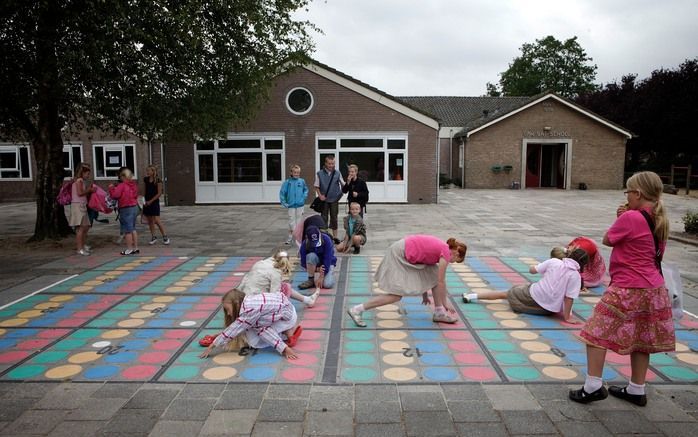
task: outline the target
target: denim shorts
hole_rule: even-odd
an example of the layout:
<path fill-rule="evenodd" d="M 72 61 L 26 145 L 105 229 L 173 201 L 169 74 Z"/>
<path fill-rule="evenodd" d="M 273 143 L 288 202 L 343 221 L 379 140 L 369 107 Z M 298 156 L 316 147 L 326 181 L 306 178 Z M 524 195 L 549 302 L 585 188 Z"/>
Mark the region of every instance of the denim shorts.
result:
<path fill-rule="evenodd" d="M 134 206 L 122 208 L 119 208 L 120 231 L 122 234 L 134 232 L 135 230 L 137 214 L 138 214 L 138 206 Z"/>

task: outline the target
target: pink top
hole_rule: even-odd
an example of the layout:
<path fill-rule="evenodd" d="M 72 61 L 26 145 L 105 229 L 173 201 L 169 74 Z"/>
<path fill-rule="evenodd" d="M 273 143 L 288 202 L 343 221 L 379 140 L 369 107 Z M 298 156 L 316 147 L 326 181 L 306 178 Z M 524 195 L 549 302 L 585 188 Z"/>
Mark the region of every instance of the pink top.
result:
<path fill-rule="evenodd" d="M 86 195 L 80 196 L 78 194 L 78 184 L 83 184 L 83 189 L 84 187 L 84 181 L 82 178 L 78 178 L 72 183 L 71 190 L 71 203 L 87 203 L 87 197 Z"/>
<path fill-rule="evenodd" d="M 563 310 L 564 298 L 567 297 L 575 299 L 579 296 L 581 285 L 581 278 L 579 272 L 579 265 L 575 260 L 568 258 L 561 259 L 551 258 L 536 266 L 537 273 L 543 274 L 541 280 L 531 285 L 530 289 L 530 293 L 532 297 L 540 306 L 549 311 L 557 313 Z"/>
<path fill-rule="evenodd" d="M 279 320 L 291 320 L 294 316 L 295 309 L 286 296 L 280 293 L 263 293 L 252 295 L 247 295 L 243 300 L 238 318 L 220 334 L 216 338 L 213 343 L 216 346 L 224 345 L 247 330 L 253 330 L 268 344 L 273 347 L 281 354 L 287 346 L 278 333 L 270 325 Z"/>
<path fill-rule="evenodd" d="M 636 210 L 629 210 L 619 216 L 607 232 L 607 237 L 613 248 L 611 252 L 609 270 L 612 285 L 625 288 L 655 288 L 664 284 L 664 280 L 655 264 L 655 251 L 654 240 L 648 224 L 642 214 Z M 659 246 L 662 254 L 666 246 L 666 241 L 660 241 Z"/>
<path fill-rule="evenodd" d="M 118 201 L 119 208 L 123 208 L 137 206 L 138 188 L 136 181 L 132 180 L 126 180 L 115 186 L 111 186 L 109 189 L 110 196 Z"/>
<path fill-rule="evenodd" d="M 433 265 L 438 264 L 440 258 L 444 257 L 447 262 L 450 262 L 451 254 L 447 243 L 440 239 L 429 235 L 412 235 L 405 238 L 405 257 L 408 262 L 412 264 L 420 264 Z"/>

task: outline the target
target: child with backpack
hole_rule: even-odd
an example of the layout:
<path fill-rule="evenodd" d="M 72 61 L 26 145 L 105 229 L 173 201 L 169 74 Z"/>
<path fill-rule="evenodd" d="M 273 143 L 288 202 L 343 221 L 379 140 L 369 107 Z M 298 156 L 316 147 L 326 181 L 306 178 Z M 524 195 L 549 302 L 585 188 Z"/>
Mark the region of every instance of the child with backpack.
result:
<path fill-rule="evenodd" d="M 86 244 L 87 234 L 90 228 L 90 222 L 87 209 L 88 198 L 95 190 L 93 182 L 89 179 L 91 174 L 91 167 L 86 163 L 80 163 L 73 179 L 71 189 L 71 207 L 69 225 L 75 227 L 76 233 L 76 238 L 77 254 L 88 257 L 91 253 L 91 247 Z"/>
<path fill-rule="evenodd" d="M 291 177 L 285 180 L 281 187 L 279 195 L 281 205 L 288 209 L 288 237 L 285 244 L 290 245 L 293 240 L 293 231 L 302 218 L 304 210 L 304 206 L 308 193 L 308 188 L 304 179 L 300 178 L 301 168 L 298 164 L 290 165 Z"/>

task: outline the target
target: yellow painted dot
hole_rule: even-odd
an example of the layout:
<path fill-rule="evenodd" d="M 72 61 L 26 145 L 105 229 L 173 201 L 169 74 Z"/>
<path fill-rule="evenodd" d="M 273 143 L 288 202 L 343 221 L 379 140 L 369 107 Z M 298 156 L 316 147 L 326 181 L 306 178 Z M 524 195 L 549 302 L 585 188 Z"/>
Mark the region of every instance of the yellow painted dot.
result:
<path fill-rule="evenodd" d="M 470 292 L 476 293 L 492 291 L 495 291 L 489 288 L 474 288 L 470 290 L 472 291 Z"/>
<path fill-rule="evenodd" d="M 399 309 L 399 307 L 397 305 L 393 304 L 387 304 L 389 305 L 385 305 L 378 307 L 377 308 L 378 311 L 384 311 L 388 312 L 393 311 L 398 311 Z"/>
<path fill-rule="evenodd" d="M 166 308 L 164 307 L 168 306 L 163 303 L 150 303 L 152 304 L 147 304 L 142 306 L 141 308 L 144 310 L 150 311 L 155 309 L 162 308 Z"/>
<path fill-rule="evenodd" d="M 546 352 L 550 350 L 550 346 L 546 344 L 541 342 L 535 341 L 523 341 L 520 346 L 524 349 L 529 351 L 538 352 Z"/>
<path fill-rule="evenodd" d="M 189 272 L 188 275 L 190 276 L 199 277 L 203 277 L 208 275 L 208 273 L 206 272 L 195 271 L 193 272 Z"/>
<path fill-rule="evenodd" d="M 677 359 L 683 362 L 694 365 L 698 365 L 698 354 L 694 353 L 679 353 L 675 355 Z"/>
<path fill-rule="evenodd" d="M 582 301 L 589 303 L 595 304 L 599 302 L 601 299 L 602 298 L 597 296 L 594 296 L 590 297 L 584 297 L 583 296 Z"/>
<path fill-rule="evenodd" d="M 26 319 L 18 318 L 12 318 L 14 319 L 9 319 L 1 321 L 0 322 L 0 327 L 11 327 L 20 326 L 25 324 L 30 320 Z"/>
<path fill-rule="evenodd" d="M 84 282 L 83 285 L 92 286 L 98 286 L 103 284 L 103 281 L 99 280 L 90 280 Z"/>
<path fill-rule="evenodd" d="M 525 321 L 521 320 L 501 320 L 500 323 L 503 327 L 510 328 L 523 328 L 527 327 L 527 323 Z"/>
<path fill-rule="evenodd" d="M 123 272 L 117 270 L 113 270 L 111 271 L 105 272 L 106 275 L 115 276 L 119 276 L 123 274 Z"/>
<path fill-rule="evenodd" d="M 203 373 L 204 378 L 217 381 L 229 379 L 233 377 L 237 374 L 237 369 L 230 367 L 215 367 L 206 370 Z"/>
<path fill-rule="evenodd" d="M 241 356 L 236 352 L 226 352 L 217 355 L 213 357 L 213 361 L 218 364 L 223 365 L 227 365 L 236 364 L 242 362 L 245 358 L 245 356 Z"/>
<path fill-rule="evenodd" d="M 473 281 L 469 281 L 465 284 L 469 287 L 474 288 L 481 287 L 485 287 L 488 285 L 484 282 L 478 281 L 477 282 Z"/>
<path fill-rule="evenodd" d="M 678 341 L 675 345 L 675 348 L 676 352 L 685 352 L 690 350 L 690 348 L 686 345 L 682 343 L 678 343 Z"/>
<path fill-rule="evenodd" d="M 155 314 L 150 311 L 139 311 L 130 314 L 130 317 L 136 319 L 143 319 L 152 317 Z"/>
<path fill-rule="evenodd" d="M 123 267 L 138 267 L 143 263 L 137 262 L 131 262 L 123 265 Z"/>
<path fill-rule="evenodd" d="M 543 364 L 556 364 L 560 362 L 561 358 L 553 354 L 549 353 L 532 353 L 529 357 L 532 361 Z"/>
<path fill-rule="evenodd" d="M 4 335 L 7 331 L 6 329 L 0 329 L 0 336 Z"/>
<path fill-rule="evenodd" d="M 44 302 L 38 304 L 34 306 L 34 308 L 39 309 L 44 309 L 55 308 L 60 306 L 62 305 L 58 302 Z"/>
<path fill-rule="evenodd" d="M 185 276 L 184 276 L 180 279 L 183 281 L 195 282 L 200 280 L 201 279 L 197 276 L 189 275 Z"/>
<path fill-rule="evenodd" d="M 408 343 L 401 341 L 385 341 L 380 344 L 381 349 L 386 351 L 393 352 L 399 352 L 403 350 L 404 348 L 408 348 L 409 347 Z"/>
<path fill-rule="evenodd" d="M 126 328 L 130 328 L 137 327 L 142 325 L 146 322 L 145 321 L 141 319 L 129 319 L 121 321 L 117 324 L 120 327 Z"/>
<path fill-rule="evenodd" d="M 197 271 L 204 272 L 210 272 L 214 270 L 214 267 L 199 267 L 195 270 Z"/>
<path fill-rule="evenodd" d="M 95 352 L 89 351 L 91 352 L 84 352 L 78 353 L 69 357 L 68 360 L 70 363 L 77 364 L 81 364 L 94 361 L 100 358 L 102 356 Z"/>
<path fill-rule="evenodd" d="M 68 295 L 60 295 L 50 298 L 49 300 L 53 302 L 62 302 L 69 301 L 74 299 L 74 296 Z"/>
<path fill-rule="evenodd" d="M 389 330 L 391 331 L 383 331 L 379 334 L 381 338 L 385 339 L 386 340 L 400 340 L 406 338 L 408 334 L 404 331 L 395 331 Z"/>
<path fill-rule="evenodd" d="M 103 332 L 100 337 L 106 339 L 113 339 L 122 338 L 128 336 L 130 333 L 130 331 L 122 329 L 120 330 L 111 330 Z"/>
<path fill-rule="evenodd" d="M 415 361 L 415 357 L 407 357 L 400 353 L 390 353 L 382 357 L 383 362 L 389 365 L 396 366 L 402 366 L 410 364 Z"/>
<path fill-rule="evenodd" d="M 186 290 L 186 287 L 185 287 L 169 286 L 171 287 L 167 287 L 166 290 L 168 292 L 182 292 Z"/>
<path fill-rule="evenodd" d="M 175 286 L 188 287 L 194 285 L 194 283 L 190 281 L 178 281 L 174 283 Z"/>
<path fill-rule="evenodd" d="M 116 277 L 111 275 L 100 275 L 95 278 L 95 279 L 100 281 L 107 282 L 113 281 Z"/>
<path fill-rule="evenodd" d="M 413 369 L 401 367 L 395 367 L 387 369 L 383 372 L 383 376 L 388 379 L 395 381 L 407 381 L 415 379 L 417 376 L 417 372 Z"/>
<path fill-rule="evenodd" d="M 171 296 L 159 296 L 152 299 L 153 302 L 162 303 L 168 303 L 173 301 L 177 299 L 176 298 Z"/>
<path fill-rule="evenodd" d="M 38 317 L 44 314 L 43 311 L 39 310 L 27 310 L 17 314 L 17 317 L 22 318 L 33 318 Z"/>
<path fill-rule="evenodd" d="M 129 266 L 120 266 L 122 267 L 118 267 L 116 270 L 124 272 L 133 270 L 133 267 Z"/>
<path fill-rule="evenodd" d="M 94 287 L 90 286 L 80 285 L 82 286 L 78 286 L 72 287 L 71 291 L 76 292 L 85 292 L 93 290 Z"/>
<path fill-rule="evenodd" d="M 510 310 L 510 307 L 506 304 L 497 303 L 487 304 L 486 308 L 493 311 L 506 311 Z"/>
<path fill-rule="evenodd" d="M 518 318 L 518 315 L 511 311 L 498 311 L 493 313 L 493 316 L 500 319 L 514 319 Z"/>
<path fill-rule="evenodd" d="M 575 370 L 566 367 L 556 366 L 543 367 L 542 371 L 544 374 L 552 378 L 560 380 L 569 380 L 577 378 L 578 374 Z"/>
<path fill-rule="evenodd" d="M 375 314 L 378 319 L 388 320 L 392 320 L 399 319 L 402 317 L 399 313 L 395 312 L 379 312 Z"/>
<path fill-rule="evenodd" d="M 509 333 L 510 336 L 516 339 L 523 340 L 533 340 L 539 337 L 538 336 L 535 332 L 529 331 L 514 331 Z"/>
<path fill-rule="evenodd" d="M 393 329 L 403 327 L 404 323 L 400 320 L 381 320 L 377 322 L 377 326 L 381 328 Z"/>
<path fill-rule="evenodd" d="M 53 368 L 44 373 L 46 377 L 52 379 L 61 379 L 70 377 L 76 375 L 82 371 L 82 366 L 75 364 L 71 364 L 67 365 L 64 365 Z"/>

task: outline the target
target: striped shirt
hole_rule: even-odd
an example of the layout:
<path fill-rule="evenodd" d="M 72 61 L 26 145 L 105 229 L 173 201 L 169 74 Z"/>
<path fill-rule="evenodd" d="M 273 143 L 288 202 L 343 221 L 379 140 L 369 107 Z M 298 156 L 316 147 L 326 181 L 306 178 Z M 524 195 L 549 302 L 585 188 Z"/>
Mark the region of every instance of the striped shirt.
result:
<path fill-rule="evenodd" d="M 280 320 L 292 320 L 295 309 L 287 297 L 280 293 L 264 293 L 246 296 L 241 306 L 239 317 L 220 334 L 216 338 L 213 343 L 216 347 L 224 345 L 247 330 L 253 330 L 261 338 L 280 353 L 287 347 L 279 333 L 272 328 L 273 323 Z"/>

